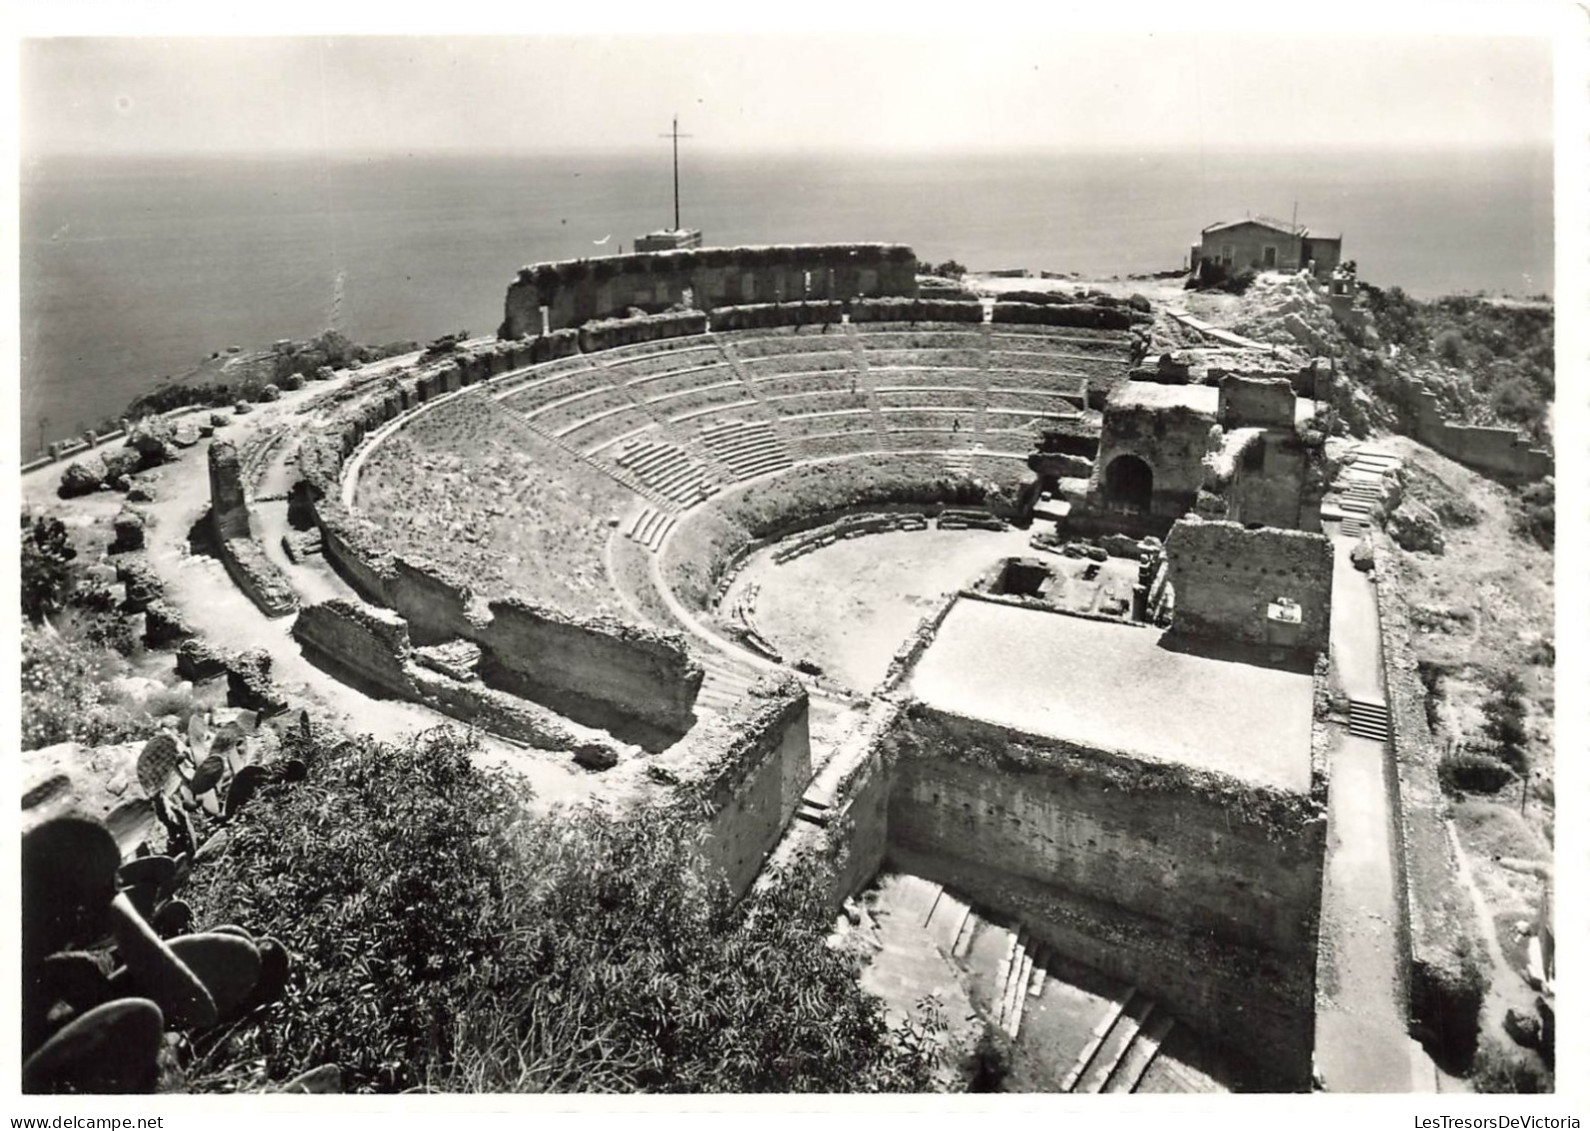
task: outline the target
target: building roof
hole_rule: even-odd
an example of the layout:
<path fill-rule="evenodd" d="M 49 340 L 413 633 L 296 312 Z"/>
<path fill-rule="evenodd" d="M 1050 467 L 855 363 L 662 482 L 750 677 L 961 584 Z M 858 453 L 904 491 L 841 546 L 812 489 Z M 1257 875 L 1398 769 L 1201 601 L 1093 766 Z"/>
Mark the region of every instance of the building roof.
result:
<path fill-rule="evenodd" d="M 1241 220 L 1217 222 L 1202 229 L 1202 234 L 1209 234 L 1222 230 L 1251 224 L 1269 228 L 1290 236 L 1308 236 L 1308 228 L 1304 225 L 1295 225 L 1288 222 L 1262 216 L 1245 218 Z"/>

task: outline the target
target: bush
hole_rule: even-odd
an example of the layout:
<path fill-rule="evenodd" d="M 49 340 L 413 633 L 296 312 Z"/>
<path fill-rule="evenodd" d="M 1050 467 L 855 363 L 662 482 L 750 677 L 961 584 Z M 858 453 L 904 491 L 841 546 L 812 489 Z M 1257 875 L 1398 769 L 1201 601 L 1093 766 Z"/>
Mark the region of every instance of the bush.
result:
<path fill-rule="evenodd" d="M 1515 774 L 1499 759 L 1483 752 L 1470 750 L 1459 750 L 1443 757 L 1438 766 L 1438 778 L 1443 789 L 1450 793 L 1474 793 L 1495 794 L 1515 779 Z"/>
<path fill-rule="evenodd" d="M 509 899 L 514 945 L 464 1017 L 459 1072 L 450 1083 L 473 1091 L 632 1090 L 672 1092 L 810 1092 L 924 1090 L 930 1082 L 931 1060 L 914 1028 L 895 1040 L 886 1025 L 881 1001 L 858 988 L 856 959 L 826 946 L 830 923 L 823 878 L 810 860 L 734 905 L 724 887 L 697 879 L 696 821 L 682 811 L 651 808 L 626 821 L 591 807 L 569 814 L 565 821 L 521 825 L 517 849 L 523 866 Z"/>
<path fill-rule="evenodd" d="M 49 628 L 27 627 L 23 629 L 21 667 L 21 730 L 23 750 L 69 741 L 100 745 L 140 737 L 148 730 L 147 719 L 133 717 L 124 710 L 105 702 L 100 687 L 124 671 L 124 663 L 114 653 L 85 639 Z"/>
<path fill-rule="evenodd" d="M 470 760 L 471 744 L 451 731 L 431 732 L 395 747 L 367 739 L 313 751 L 306 780 L 297 787 L 266 791 L 231 825 L 226 858 L 195 873 L 187 897 L 203 922 L 248 922 L 257 934 L 275 936 L 300 959 L 303 971 L 271 1017 L 238 1039 L 238 1058 L 263 1057 L 270 1078 L 282 1080 L 319 1063 L 338 1062 L 350 1091 L 397 1091 L 424 1083 L 451 1057 L 450 1031 L 473 970 L 502 948 L 502 849 L 507 826 L 519 813 L 523 793 L 511 779 L 477 771 Z"/>
<path fill-rule="evenodd" d="M 650 808 L 623 819 L 589 809 L 532 817 L 519 779 L 473 765 L 474 743 L 454 730 L 435 730 L 395 747 L 366 739 L 331 745 L 289 734 L 287 753 L 307 760 L 308 777 L 296 787 L 266 788 L 232 825 L 226 855 L 196 872 L 186 894 L 200 922 L 241 921 L 282 941 L 298 958 L 295 978 L 281 1002 L 252 1029 L 234 1034 L 230 1056 L 263 1062 L 270 1078 L 280 1080 L 313 1064 L 336 1061 L 352 1090 L 591 1091 L 832 1090 L 923 1087 L 929 1066 L 920 1042 L 891 1040 L 879 1001 L 859 990 L 854 960 L 827 947 L 827 903 L 810 870 L 734 905 L 723 887 L 702 881 L 693 846 L 700 824 L 677 808 Z"/>
<path fill-rule="evenodd" d="M 1491 1038 L 1482 1041 L 1475 1053 L 1469 1079 L 1474 1091 L 1481 1093 L 1539 1094 L 1554 1092 L 1554 1074 L 1545 1066 L 1537 1055 L 1510 1048 Z"/>
<path fill-rule="evenodd" d="M 48 614 L 61 608 L 71 587 L 70 563 L 76 556 L 76 550 L 71 547 L 65 526 L 58 518 L 31 517 L 24 511 L 22 515 L 22 541 L 20 574 L 21 604 L 23 615 L 36 625 Z"/>
<path fill-rule="evenodd" d="M 1496 745 L 1497 757 L 1520 774 L 1527 774 L 1527 746 L 1529 738 L 1526 711 L 1525 687 L 1521 676 L 1516 671 L 1506 670 L 1497 677 L 1493 693 L 1481 706 L 1485 719 L 1483 728 L 1485 735 Z"/>
<path fill-rule="evenodd" d="M 1524 488 L 1520 495 L 1520 510 L 1515 519 L 1515 529 L 1522 535 L 1533 539 L 1545 549 L 1553 549 L 1555 525 L 1554 508 L 1554 478 L 1548 478 Z"/>

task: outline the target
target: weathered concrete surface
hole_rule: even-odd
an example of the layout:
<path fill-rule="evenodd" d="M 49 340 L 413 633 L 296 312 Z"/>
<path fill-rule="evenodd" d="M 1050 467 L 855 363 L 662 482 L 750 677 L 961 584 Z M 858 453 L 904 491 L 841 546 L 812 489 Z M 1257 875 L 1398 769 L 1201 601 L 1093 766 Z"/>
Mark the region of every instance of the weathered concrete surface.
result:
<path fill-rule="evenodd" d="M 1156 630 L 964 599 L 953 608 L 909 680 L 914 697 L 945 710 L 1079 743 L 1218 771 L 1248 782 L 1305 792 L 1309 788 L 1312 679 L 1309 674 L 1231 662 L 1165 648 Z"/>

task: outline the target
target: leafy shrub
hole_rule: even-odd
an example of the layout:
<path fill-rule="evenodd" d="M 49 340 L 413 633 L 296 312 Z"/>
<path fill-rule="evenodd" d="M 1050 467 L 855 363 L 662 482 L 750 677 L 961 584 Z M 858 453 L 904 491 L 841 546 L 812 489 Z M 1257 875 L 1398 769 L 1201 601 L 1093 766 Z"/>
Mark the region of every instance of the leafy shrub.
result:
<path fill-rule="evenodd" d="M 472 970 L 501 948 L 502 845 L 506 826 L 518 813 L 523 793 L 511 779 L 477 771 L 470 760 L 471 743 L 451 731 L 433 731 L 395 747 L 366 739 L 314 751 L 306 780 L 293 789 L 267 790 L 232 825 L 225 859 L 195 872 L 187 898 L 206 922 L 249 922 L 256 932 L 275 936 L 300 959 L 304 974 L 259 1029 L 239 1036 L 238 1056 L 264 1058 L 269 1076 L 282 1080 L 318 1063 L 339 1062 L 350 1091 L 399 1090 L 420 1084 L 450 1056 L 450 1029 Z"/>
<path fill-rule="evenodd" d="M 48 627 L 25 626 L 22 635 L 21 684 L 21 717 L 22 749 L 31 749 L 71 740 L 95 746 L 139 737 L 148 731 L 147 719 L 132 717 L 128 712 L 104 701 L 100 686 L 123 671 L 123 662 L 110 650 Z"/>
<path fill-rule="evenodd" d="M 1554 1075 L 1536 1055 L 1503 1044 L 1491 1037 L 1481 1042 L 1475 1053 L 1468 1080 L 1475 1091 L 1481 1093 L 1540 1094 L 1554 1092 Z"/>
<path fill-rule="evenodd" d="M 1442 362 L 1455 367 L 1461 367 L 1467 359 L 1467 353 L 1462 332 L 1452 327 L 1436 335 L 1433 344 L 1434 353 Z"/>
<path fill-rule="evenodd" d="M 451 730 L 436 730 L 395 746 L 364 739 L 334 745 L 289 735 L 292 753 L 308 761 L 307 778 L 296 786 L 264 789 L 232 826 L 225 856 L 195 872 L 186 897 L 203 921 L 243 921 L 284 941 L 301 971 L 270 1015 L 234 1038 L 231 1056 L 262 1060 L 271 1079 L 282 1079 L 312 1064 L 337 1061 L 351 1090 L 388 1091 L 417 1087 L 479 1091 L 616 1090 L 830 1090 L 922 1087 L 929 1067 L 922 1044 L 891 1039 L 878 1001 L 859 990 L 854 959 L 827 947 L 827 907 L 810 866 L 737 904 L 701 877 L 692 843 L 700 825 L 680 810 L 651 808 L 623 818 L 592 810 L 532 816 L 520 781 L 473 765 L 474 742 Z"/>
<path fill-rule="evenodd" d="M 509 897 L 512 944 L 464 1016 L 458 1074 L 449 1083 L 478 1091 L 607 1090 L 765 1092 L 925 1090 L 932 1062 L 916 1029 L 891 1038 L 880 1001 L 859 990 L 857 959 L 828 947 L 829 910 L 820 872 L 809 860 L 735 905 L 722 886 L 699 880 L 694 845 L 698 825 L 681 811 L 652 808 L 626 820 L 587 807 L 556 821 L 529 822 L 517 829 L 522 872 Z"/>
<path fill-rule="evenodd" d="M 1443 789 L 1452 793 L 1475 793 L 1494 794 L 1516 779 L 1514 773 L 1499 759 L 1483 752 L 1471 750 L 1459 750 L 1443 757 L 1438 766 L 1438 778 Z"/>
<path fill-rule="evenodd" d="M 31 518 L 24 510 L 22 514 L 21 584 L 21 605 L 23 614 L 33 623 L 39 623 L 45 616 L 61 607 L 71 586 L 70 562 L 76 557 L 76 550 L 71 547 L 65 525 L 58 519 L 39 516 Z"/>
<path fill-rule="evenodd" d="M 1527 755 L 1528 733 L 1526 713 L 1525 685 L 1517 672 L 1508 669 L 1497 677 L 1493 693 L 1481 706 L 1485 719 L 1482 730 L 1495 743 L 1498 757 L 1521 774 L 1527 773 Z"/>
<path fill-rule="evenodd" d="M 1553 549 L 1555 528 L 1554 478 L 1549 477 L 1528 486 L 1520 494 L 1520 508 L 1515 520 L 1515 529 L 1521 534 L 1532 539 L 1548 550 Z"/>

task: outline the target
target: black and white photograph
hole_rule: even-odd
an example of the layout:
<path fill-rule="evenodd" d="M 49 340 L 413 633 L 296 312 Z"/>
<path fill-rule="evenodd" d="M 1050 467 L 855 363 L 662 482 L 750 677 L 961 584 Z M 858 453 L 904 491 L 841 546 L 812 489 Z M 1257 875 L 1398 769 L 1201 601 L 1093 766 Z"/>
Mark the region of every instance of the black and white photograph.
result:
<path fill-rule="evenodd" d="M 144 1117 L 279 1110 L 329 1126 L 351 1097 L 415 1097 L 416 1111 L 530 1112 L 643 1095 L 683 1112 L 807 1094 L 839 1114 L 877 1093 L 948 1108 L 1161 1123 L 1173 1109 L 1274 1120 L 1495 1114 L 1578 1127 L 1574 1048 L 1583 1051 L 1584 861 L 1585 391 L 1556 373 L 1585 373 L 1588 23 L 1571 4 L 1324 8 L 855 10 L 560 13 L 307 14 L 299 21 L 142 7 L 80 20 L 27 3 L 14 31 L 17 442 L 20 845 L 14 1112 Z M 1564 946 L 1566 1074 L 1558 1073 L 1558 931 Z M 1568 492 L 1558 590 L 1557 482 Z"/>

